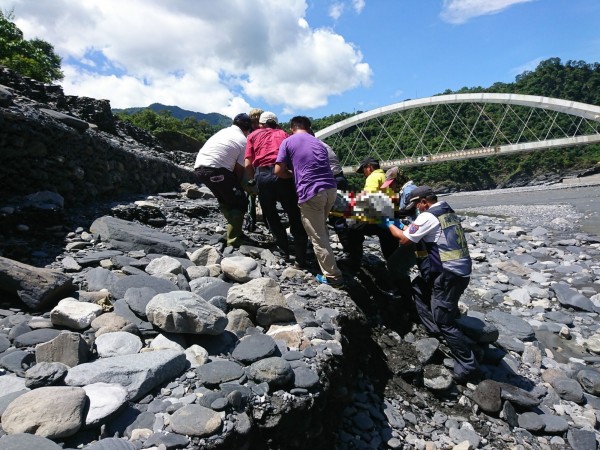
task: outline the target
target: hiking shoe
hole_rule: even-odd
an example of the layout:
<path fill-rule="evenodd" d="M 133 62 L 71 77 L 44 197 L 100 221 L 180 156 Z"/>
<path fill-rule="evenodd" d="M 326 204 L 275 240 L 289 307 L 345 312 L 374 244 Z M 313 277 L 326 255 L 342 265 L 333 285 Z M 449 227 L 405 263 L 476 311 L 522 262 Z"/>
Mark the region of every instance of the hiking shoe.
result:
<path fill-rule="evenodd" d="M 327 279 L 324 275 L 320 274 L 316 275 L 316 280 L 321 284 L 329 285 L 335 288 L 341 288 L 345 285 L 344 284 L 343 282 L 336 282 L 332 280 Z"/>

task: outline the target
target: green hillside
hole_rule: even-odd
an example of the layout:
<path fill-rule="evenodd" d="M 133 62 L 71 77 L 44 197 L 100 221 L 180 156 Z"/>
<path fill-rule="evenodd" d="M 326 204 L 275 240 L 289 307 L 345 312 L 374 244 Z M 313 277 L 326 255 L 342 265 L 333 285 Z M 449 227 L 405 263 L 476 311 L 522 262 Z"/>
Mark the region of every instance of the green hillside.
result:
<path fill-rule="evenodd" d="M 168 111 L 172 117 L 181 120 L 192 117 L 199 121 L 205 121 L 212 126 L 215 126 L 221 128 L 231 125 L 232 119 L 224 115 L 217 113 L 202 113 L 183 109 L 177 106 L 169 106 L 158 103 L 154 103 L 146 107 L 133 107 L 122 109 L 114 109 L 112 110 L 114 114 L 132 114 L 137 113 L 145 109 L 148 109 L 156 113 L 160 113 L 164 111 Z"/>

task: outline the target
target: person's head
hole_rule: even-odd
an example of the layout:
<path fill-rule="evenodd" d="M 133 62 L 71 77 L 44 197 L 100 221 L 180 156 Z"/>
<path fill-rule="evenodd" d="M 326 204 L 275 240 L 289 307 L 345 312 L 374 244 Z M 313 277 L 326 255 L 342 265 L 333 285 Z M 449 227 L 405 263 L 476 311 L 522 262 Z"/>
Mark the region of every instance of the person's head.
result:
<path fill-rule="evenodd" d="M 364 174 L 365 177 L 367 177 L 374 171 L 380 168 L 379 161 L 372 157 L 367 157 L 362 160 L 356 172 Z"/>
<path fill-rule="evenodd" d="M 272 129 L 278 128 L 278 121 L 277 116 L 272 112 L 268 111 L 261 113 L 259 120 L 259 126 L 262 128 L 274 128 Z"/>
<path fill-rule="evenodd" d="M 252 129 L 254 130 L 259 128 L 259 120 L 261 115 L 264 111 L 258 108 L 254 108 L 250 110 L 249 115 L 252 125 Z"/>
<path fill-rule="evenodd" d="M 397 166 L 391 168 L 386 171 L 386 178 L 384 182 L 381 186 L 381 190 L 382 189 L 388 188 L 396 192 L 399 191 L 402 186 L 408 179 L 404 173 Z"/>
<path fill-rule="evenodd" d="M 301 132 L 306 132 L 308 133 L 311 129 L 311 122 L 309 118 L 305 116 L 294 116 L 290 121 L 290 128 L 292 133 Z"/>
<path fill-rule="evenodd" d="M 236 115 L 233 121 L 233 125 L 235 125 L 239 127 L 246 135 L 250 133 L 252 130 L 252 125 L 250 117 L 245 113 L 241 113 L 237 115 Z"/>
<path fill-rule="evenodd" d="M 410 202 L 405 209 L 409 209 L 415 207 L 421 212 L 427 211 L 431 205 L 437 202 L 437 197 L 433 190 L 430 186 L 420 186 L 414 189 L 411 193 Z"/>

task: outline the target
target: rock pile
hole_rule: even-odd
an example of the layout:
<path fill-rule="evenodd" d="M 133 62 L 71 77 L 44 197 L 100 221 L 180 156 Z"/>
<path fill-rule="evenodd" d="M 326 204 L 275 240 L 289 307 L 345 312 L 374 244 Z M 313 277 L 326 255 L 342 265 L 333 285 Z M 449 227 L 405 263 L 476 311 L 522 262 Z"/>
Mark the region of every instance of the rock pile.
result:
<path fill-rule="evenodd" d="M 600 239 L 575 232 L 576 213 L 566 210 L 565 220 L 554 219 L 544 207 L 529 208 L 527 220 L 499 216 L 500 210 L 464 219 L 475 268 L 471 283 L 463 298 L 461 326 L 472 341 L 484 373 L 484 381 L 476 385 L 456 386 L 450 376 L 451 359 L 445 343 L 424 334 L 421 327 L 410 323 L 407 306 L 381 286 L 390 286 L 374 241 L 368 241 L 364 267 L 354 278 L 347 274 L 347 291 L 316 285 L 312 274 L 292 268 L 269 247 L 224 248 L 224 226 L 215 201 L 204 191 L 198 200 L 167 193 L 113 209 L 113 215 L 99 217 L 88 227 L 69 232 L 64 252 L 43 270 L 4 258 L 0 260 L 2 298 L 0 348 L 0 410 L 3 432 L 0 448 L 84 448 L 88 449 L 181 448 L 491 448 L 597 448 L 600 383 L 599 268 Z M 161 230 L 145 225 L 160 216 L 165 220 Z M 146 214 L 149 207 L 161 214 Z"/>
<path fill-rule="evenodd" d="M 0 177 L 3 181 L 0 192 L 4 196 L 15 196 L 19 206 L 23 205 L 22 197 L 38 191 L 51 191 L 59 194 L 71 204 L 96 201 L 110 197 L 121 198 L 125 194 L 134 194 L 164 191 L 176 188 L 181 182 L 195 180 L 189 166 L 183 168 L 172 161 L 178 158 L 168 158 L 159 142 L 147 133 L 128 124 L 117 120 L 113 115 L 108 101 L 64 95 L 61 86 L 47 85 L 19 76 L 10 70 L 0 66 L 0 125 L 2 129 L 0 143 Z"/>

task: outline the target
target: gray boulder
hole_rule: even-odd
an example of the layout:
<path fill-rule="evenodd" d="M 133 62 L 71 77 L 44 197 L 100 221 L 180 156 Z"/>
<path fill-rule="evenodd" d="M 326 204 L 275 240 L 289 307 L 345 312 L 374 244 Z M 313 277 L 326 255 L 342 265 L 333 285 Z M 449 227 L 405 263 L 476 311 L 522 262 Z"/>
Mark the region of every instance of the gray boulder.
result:
<path fill-rule="evenodd" d="M 261 277 L 261 272 L 260 265 L 253 258 L 242 256 L 225 257 L 221 262 L 221 269 L 227 277 L 237 282 L 242 283 Z"/>
<path fill-rule="evenodd" d="M 104 216 L 95 220 L 90 227 L 90 232 L 99 234 L 102 240 L 110 244 L 112 248 L 124 251 L 138 250 L 142 249 L 149 253 L 157 253 L 171 256 L 182 257 L 186 256 L 185 249 L 178 238 L 143 225 L 109 216 Z"/>
<path fill-rule="evenodd" d="M 577 379 L 585 391 L 593 395 L 598 396 L 600 393 L 600 372 L 596 370 L 590 369 L 582 369 L 577 374 Z"/>
<path fill-rule="evenodd" d="M 260 334 L 254 334 L 243 337 L 238 343 L 232 354 L 233 358 L 245 364 L 250 364 L 259 360 L 270 356 L 274 354 L 277 347 L 274 339 L 268 335 Z"/>
<path fill-rule="evenodd" d="M 143 346 L 141 339 L 137 336 L 127 332 L 117 331 L 103 334 L 97 337 L 94 343 L 96 347 L 99 356 L 103 358 L 117 356 L 139 353 Z"/>
<path fill-rule="evenodd" d="M 35 349 L 36 363 L 47 362 L 59 362 L 71 367 L 77 366 L 78 364 L 86 362 L 89 350 L 87 343 L 79 333 L 69 332 L 64 332 L 49 342 L 37 345 Z"/>
<path fill-rule="evenodd" d="M 128 391 L 127 400 L 133 400 L 138 399 L 155 387 L 164 382 L 180 375 L 186 368 L 186 358 L 184 353 L 171 350 L 161 350 L 150 352 L 100 359 L 90 363 L 81 364 L 70 369 L 65 379 L 65 383 L 70 386 L 83 386 L 99 382 L 120 384 Z"/>
<path fill-rule="evenodd" d="M 575 309 L 590 312 L 595 312 L 595 307 L 591 300 L 565 284 L 559 283 L 550 286 L 556 295 L 558 300 L 563 307 L 571 307 Z"/>
<path fill-rule="evenodd" d="M 33 310 L 38 310 L 53 302 L 57 301 L 65 297 L 75 289 L 72 282 L 72 277 L 56 270 L 35 267 L 6 258 L 0 256 L 0 291 L 12 297 L 17 297 L 29 308 Z"/>
<path fill-rule="evenodd" d="M 219 413 L 200 405 L 186 405 L 175 412 L 171 417 L 171 426 L 174 432 L 191 436 L 208 436 L 216 432 L 221 428 L 222 420 Z"/>
<path fill-rule="evenodd" d="M 279 285 L 277 282 L 270 278 L 256 278 L 244 284 L 234 286 L 230 288 L 227 297 L 227 303 L 232 308 L 240 308 L 245 310 L 255 315 L 257 311 L 261 306 L 272 305 L 287 306 Z"/>
<path fill-rule="evenodd" d="M 64 364 L 56 362 L 51 363 L 43 362 L 29 368 L 25 374 L 26 382 L 26 386 L 31 389 L 58 384 L 65 377 L 69 367 Z"/>
<path fill-rule="evenodd" d="M 498 328 L 501 335 L 503 334 L 520 340 L 528 340 L 533 338 L 535 334 L 531 325 L 521 318 L 510 314 L 499 311 L 492 311 L 486 314 L 485 319 L 493 324 Z"/>
<path fill-rule="evenodd" d="M 185 291 L 175 291 L 157 295 L 146 305 L 146 315 L 149 321 L 164 331 L 176 333 L 204 334 L 217 335 L 223 332 L 227 324 L 227 316 L 219 309 L 210 304 L 201 297 L 193 293 Z"/>
<path fill-rule="evenodd" d="M 85 391 L 78 387 L 42 387 L 21 395 L 8 406 L 2 417 L 2 427 L 8 434 L 21 433 L 32 433 L 52 439 L 64 438 L 75 434 L 81 427 L 84 421 L 84 413 L 87 402 Z"/>
<path fill-rule="evenodd" d="M 501 388 L 499 384 L 492 380 L 484 380 L 478 384 L 473 394 L 473 399 L 481 408 L 485 413 L 497 413 L 502 409 Z"/>
<path fill-rule="evenodd" d="M 85 447 L 85 450 L 137 450 L 137 447 L 126 439 L 120 438 L 105 438 L 100 440 Z"/>
<path fill-rule="evenodd" d="M 225 360 L 216 360 L 203 365 L 197 368 L 196 371 L 200 383 L 210 386 L 218 385 L 225 382 L 240 379 L 244 374 L 244 370 L 242 366 L 236 362 Z"/>
<path fill-rule="evenodd" d="M 266 382 L 273 387 L 280 387 L 288 385 L 293 380 L 294 372 L 289 362 L 280 357 L 270 357 L 258 361 L 249 366 L 248 373 L 249 377 L 258 383 Z"/>
<path fill-rule="evenodd" d="M 40 450 L 62 450 L 62 447 L 55 443 L 51 440 L 42 436 L 39 436 L 27 433 L 18 433 L 16 434 L 2 436 L 0 439 L 0 448 L 8 450 L 29 450 L 33 449 Z"/>
<path fill-rule="evenodd" d="M 123 406 L 127 400 L 127 390 L 118 384 L 110 383 L 93 383 L 83 387 L 89 400 L 89 408 L 85 420 L 85 426 L 95 426 L 105 421 L 109 418 Z"/>
<path fill-rule="evenodd" d="M 177 285 L 167 280 L 147 275 L 131 275 L 118 280 L 111 290 L 111 292 L 115 298 L 120 299 L 124 298 L 128 289 L 133 288 L 147 288 L 152 289 L 157 293 L 163 293 L 173 291 L 178 289 Z"/>

